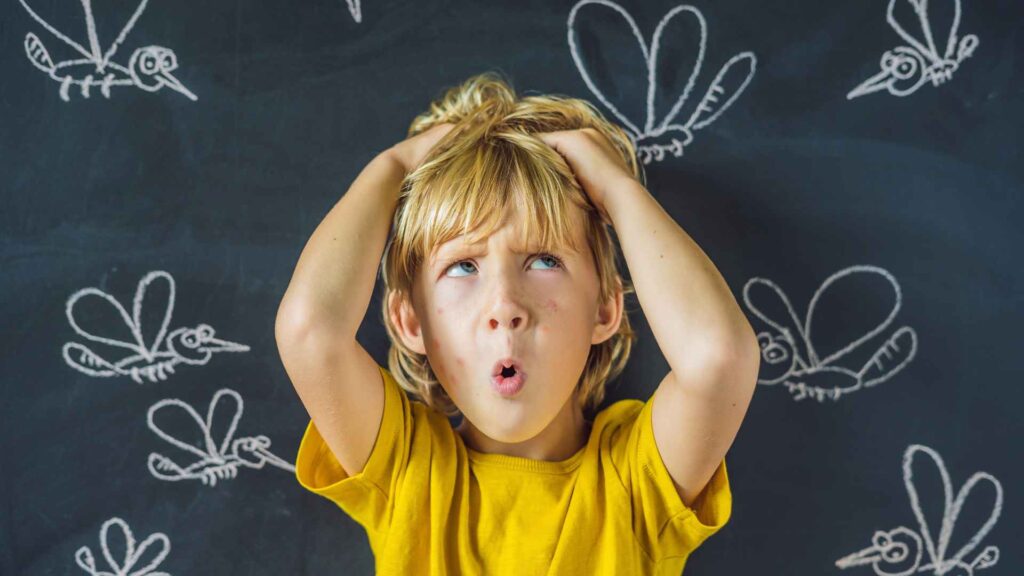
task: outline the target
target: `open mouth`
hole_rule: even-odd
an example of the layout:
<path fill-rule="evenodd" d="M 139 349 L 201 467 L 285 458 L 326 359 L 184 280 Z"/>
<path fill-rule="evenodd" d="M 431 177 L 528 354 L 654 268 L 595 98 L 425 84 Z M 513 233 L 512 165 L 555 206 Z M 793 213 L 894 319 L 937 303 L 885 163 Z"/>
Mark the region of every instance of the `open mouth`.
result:
<path fill-rule="evenodd" d="M 492 370 L 492 376 L 495 377 L 499 376 L 503 378 L 508 378 L 522 372 L 521 364 L 516 358 L 505 358 L 495 363 Z"/>

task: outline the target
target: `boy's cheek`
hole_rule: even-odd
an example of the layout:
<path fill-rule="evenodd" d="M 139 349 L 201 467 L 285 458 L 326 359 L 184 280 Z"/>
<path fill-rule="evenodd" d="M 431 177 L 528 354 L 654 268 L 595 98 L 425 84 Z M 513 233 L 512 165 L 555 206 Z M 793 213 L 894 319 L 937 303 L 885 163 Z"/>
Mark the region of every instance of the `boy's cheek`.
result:
<path fill-rule="evenodd" d="M 431 300 L 430 313 L 438 329 L 444 330 L 443 325 L 450 329 L 471 322 L 477 317 L 481 306 L 487 305 L 479 301 L 479 295 L 468 283 L 450 283 L 446 286 L 438 285 Z M 521 304 L 528 310 L 534 310 L 542 327 L 545 322 L 558 321 L 572 316 L 575 312 L 572 302 L 563 301 L 563 297 L 551 295 L 558 289 L 552 286 L 538 286 L 536 290 L 524 294 Z M 548 327 L 545 332 L 551 331 Z"/>
<path fill-rule="evenodd" d="M 458 303 L 458 300 L 443 294 L 436 294 L 432 300 L 427 311 L 435 325 L 441 326 L 453 323 L 457 321 L 466 309 L 465 305 Z"/>
<path fill-rule="evenodd" d="M 462 303 L 473 293 L 466 286 L 451 282 L 442 282 L 435 286 L 432 300 L 435 302 L 435 308 L 441 308 L 445 312 L 451 312 L 458 309 L 460 303 Z"/>

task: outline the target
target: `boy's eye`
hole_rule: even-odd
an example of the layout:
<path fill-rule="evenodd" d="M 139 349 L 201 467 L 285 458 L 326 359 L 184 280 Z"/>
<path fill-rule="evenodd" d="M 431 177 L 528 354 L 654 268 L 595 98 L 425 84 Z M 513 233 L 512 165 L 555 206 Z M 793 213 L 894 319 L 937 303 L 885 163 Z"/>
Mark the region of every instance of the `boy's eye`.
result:
<path fill-rule="evenodd" d="M 542 254 L 532 262 L 542 262 L 547 261 L 551 262 L 550 268 L 540 268 L 543 269 L 553 269 L 561 266 L 561 261 L 556 257 L 549 254 Z M 463 266 L 466 265 L 475 268 L 475 265 L 469 260 L 462 260 L 453 264 L 446 269 L 445 275 L 449 276 L 448 272 L 452 270 L 458 270 L 467 271 Z M 459 277 L 458 275 L 449 277 Z"/>
<path fill-rule="evenodd" d="M 541 261 L 545 259 L 552 262 L 552 267 L 557 267 L 561 265 L 560 261 L 557 257 L 547 254 L 543 254 L 534 262 Z"/>
<path fill-rule="evenodd" d="M 446 276 L 447 274 L 448 276 L 447 271 L 450 271 L 454 269 L 459 269 L 459 267 L 465 264 L 472 266 L 474 266 L 470 261 L 466 260 L 467 261 L 463 261 L 457 262 L 449 267 L 446 272 Z"/>

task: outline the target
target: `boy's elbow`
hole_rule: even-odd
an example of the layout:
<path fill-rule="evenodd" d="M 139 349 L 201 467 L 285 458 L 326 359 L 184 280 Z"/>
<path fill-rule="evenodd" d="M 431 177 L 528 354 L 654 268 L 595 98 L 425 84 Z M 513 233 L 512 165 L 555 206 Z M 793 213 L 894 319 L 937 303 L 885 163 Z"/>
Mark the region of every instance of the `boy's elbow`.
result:
<path fill-rule="evenodd" d="M 298 312 L 285 297 L 278 307 L 275 319 L 275 337 L 279 343 L 284 335 L 296 329 L 299 323 L 300 316 Z"/>
<path fill-rule="evenodd" d="M 753 395 L 754 391 L 757 387 L 757 383 L 759 372 L 761 356 L 760 344 L 755 333 L 752 338 L 751 350 L 748 354 L 749 361 L 751 365 L 749 376 L 749 383 L 751 390 L 751 395 Z"/>
<path fill-rule="evenodd" d="M 279 352 L 283 354 L 294 343 L 301 340 L 310 330 L 312 319 L 308 309 L 300 303 L 285 298 L 279 306 L 276 314 L 274 327 L 275 339 Z"/>
<path fill-rule="evenodd" d="M 717 370 L 731 375 L 729 380 L 745 388 L 750 388 L 751 395 L 756 387 L 760 365 L 761 353 L 757 335 L 747 322 L 739 329 L 737 335 L 723 341 L 720 346 L 715 347 L 716 352 L 707 364 L 713 367 L 712 371 Z"/>
<path fill-rule="evenodd" d="M 749 322 L 744 322 L 744 329 L 742 330 L 736 346 L 737 352 L 737 360 L 744 369 L 749 378 L 749 384 L 752 388 L 756 387 L 760 364 L 761 354 L 760 345 L 756 334 Z"/>

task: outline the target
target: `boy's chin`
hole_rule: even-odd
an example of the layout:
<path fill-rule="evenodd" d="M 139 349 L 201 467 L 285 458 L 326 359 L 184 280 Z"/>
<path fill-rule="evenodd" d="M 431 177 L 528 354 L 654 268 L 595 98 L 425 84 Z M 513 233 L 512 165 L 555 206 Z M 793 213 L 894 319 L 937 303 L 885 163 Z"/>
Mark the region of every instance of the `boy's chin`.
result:
<path fill-rule="evenodd" d="M 499 407 L 495 411 L 494 417 L 482 426 L 476 426 L 477 430 L 491 440 L 505 444 L 516 444 L 528 441 L 539 435 L 547 426 L 551 422 L 538 419 L 536 413 L 531 414 L 525 405 L 522 410 L 514 410 Z"/>

